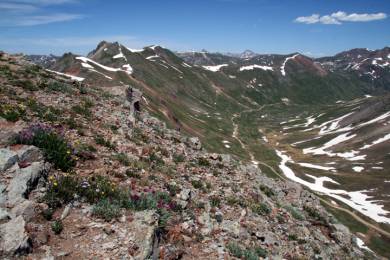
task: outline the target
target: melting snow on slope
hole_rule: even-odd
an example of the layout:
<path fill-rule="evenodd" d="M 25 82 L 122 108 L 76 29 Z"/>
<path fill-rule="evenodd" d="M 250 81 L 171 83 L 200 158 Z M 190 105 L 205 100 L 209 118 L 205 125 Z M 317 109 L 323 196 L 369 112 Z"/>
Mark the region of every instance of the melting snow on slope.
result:
<path fill-rule="evenodd" d="M 219 71 L 222 67 L 225 67 L 229 65 L 227 64 L 220 64 L 222 65 L 208 66 L 202 66 L 204 69 L 215 72 Z"/>
<path fill-rule="evenodd" d="M 68 74 L 63 73 L 51 70 L 46 69 L 48 70 L 47 71 L 60 75 L 70 78 L 73 80 L 79 81 L 80 82 L 86 79 L 79 77 Z"/>
<path fill-rule="evenodd" d="M 363 171 L 364 169 L 364 167 L 359 166 L 355 166 L 352 168 L 355 172 L 359 172 L 359 173 Z"/>
<path fill-rule="evenodd" d="M 365 145 L 361 148 L 360 149 L 360 150 L 364 150 L 369 148 L 377 144 L 384 142 L 388 140 L 390 140 L 390 134 L 387 134 L 387 135 L 372 142 L 371 144 Z"/>
<path fill-rule="evenodd" d="M 239 69 L 240 71 L 251 70 L 256 69 L 254 68 L 261 69 L 266 71 L 268 70 L 273 71 L 273 68 L 269 66 L 256 65 L 256 64 L 254 65 L 244 66 Z"/>
<path fill-rule="evenodd" d="M 316 165 L 308 163 L 298 163 L 299 165 L 307 168 L 311 168 L 316 169 L 328 171 L 330 170 L 334 171 L 336 169 L 333 167 L 326 167 L 318 165 Z"/>
<path fill-rule="evenodd" d="M 382 120 L 390 116 L 390 112 L 386 112 L 386 113 L 379 116 L 371 120 L 364 123 L 358 125 L 357 127 L 360 127 L 368 125 Z"/>
<path fill-rule="evenodd" d="M 374 252 L 369 248 L 367 247 L 363 241 L 364 240 L 359 239 L 361 238 L 356 237 L 356 242 L 359 248 L 361 248 L 371 252 Z"/>
<path fill-rule="evenodd" d="M 82 62 L 82 67 L 84 62 L 86 64 L 90 66 L 92 65 L 89 65 L 88 62 L 93 64 L 103 69 L 108 71 L 115 72 L 121 71 L 125 72 L 130 75 L 133 71 L 130 65 L 128 64 L 121 66 L 126 69 L 115 68 L 109 67 L 98 63 L 88 58 L 84 57 L 76 57 L 77 60 L 81 60 L 83 63 Z"/>
<path fill-rule="evenodd" d="M 279 166 L 283 173 L 286 177 L 311 189 L 311 190 L 323 193 L 344 203 L 363 214 L 369 217 L 378 222 L 389 223 L 390 225 L 390 218 L 385 216 L 386 214 L 390 214 L 390 212 L 383 209 L 383 205 L 374 204 L 375 201 L 370 201 L 370 196 L 365 193 L 369 192 L 366 190 L 350 192 L 343 190 L 334 190 L 324 187 L 323 184 L 326 181 L 338 184 L 337 182 L 328 177 L 316 177 L 311 175 L 307 175 L 314 179 L 315 183 L 308 182 L 296 176 L 292 169 L 287 166 L 287 162 L 293 163 L 292 159 L 288 156 L 277 150 L 275 150 L 277 154 L 282 160 Z M 346 195 L 350 197 L 348 199 L 340 195 Z"/>
<path fill-rule="evenodd" d="M 285 68 L 286 63 L 290 60 L 293 59 L 299 55 L 300 54 L 296 54 L 291 57 L 286 58 L 281 67 L 280 66 L 281 73 L 284 77 L 286 75 Z"/>

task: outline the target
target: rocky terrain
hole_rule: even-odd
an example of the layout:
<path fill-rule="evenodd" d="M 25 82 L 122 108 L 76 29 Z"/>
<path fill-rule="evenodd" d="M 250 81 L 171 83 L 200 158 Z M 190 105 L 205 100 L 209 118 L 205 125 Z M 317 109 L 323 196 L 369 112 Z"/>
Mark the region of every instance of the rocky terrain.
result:
<path fill-rule="evenodd" d="M 153 110 L 165 111 L 153 100 L 159 94 L 137 79 L 142 72 L 131 69 L 129 57 L 115 65 L 116 71 L 111 71 L 84 58 L 78 69 L 88 69 L 90 73 L 105 74 L 100 81 L 83 80 L 83 75 L 68 70 L 55 73 L 28 62 L 23 57 L 0 53 L 0 60 L 0 129 L 0 180 L 0 255 L 5 259 L 22 258 L 29 259 L 194 259 L 373 259 L 382 257 L 365 248 L 362 234 L 357 237 L 323 206 L 322 199 L 299 184 L 280 178 L 269 178 L 261 168 L 234 155 L 207 152 L 198 138 L 185 135 L 152 116 Z M 98 58 L 107 46 L 102 45 L 89 56 Z M 124 84 L 110 85 L 108 77 L 115 78 Z M 173 55 L 164 58 L 174 60 Z M 73 56 L 68 53 L 69 63 Z M 228 95 L 222 100 L 229 100 Z"/>

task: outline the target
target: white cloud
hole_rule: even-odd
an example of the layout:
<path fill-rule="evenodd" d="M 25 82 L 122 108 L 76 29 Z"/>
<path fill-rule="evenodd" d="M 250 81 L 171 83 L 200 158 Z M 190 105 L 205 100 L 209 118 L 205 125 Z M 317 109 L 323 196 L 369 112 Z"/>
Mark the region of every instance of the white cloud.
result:
<path fill-rule="evenodd" d="M 72 14 L 60 13 L 58 14 L 42 15 L 38 16 L 34 16 L 24 17 L 24 19 L 17 21 L 15 21 L 14 25 L 19 26 L 30 26 L 46 24 L 52 23 L 59 22 L 69 21 L 83 18 L 83 16 L 78 14 Z"/>
<path fill-rule="evenodd" d="M 379 20 L 385 19 L 388 16 L 384 13 L 368 14 L 361 14 L 353 13 L 348 15 L 347 13 L 340 11 L 337 12 L 332 14 L 331 16 L 340 21 L 360 22 L 365 22 Z"/>
<path fill-rule="evenodd" d="M 355 13 L 347 14 L 348 13 L 342 11 L 338 11 L 329 15 L 325 15 L 321 16 L 318 14 L 313 14 L 310 16 L 304 16 L 298 17 L 293 21 L 298 23 L 313 24 L 317 23 L 326 24 L 342 24 L 342 22 L 366 22 L 385 19 L 387 18 L 387 14 L 383 13 L 377 13 L 369 14 L 365 13 L 359 14 Z"/>
<path fill-rule="evenodd" d="M 312 14 L 314 15 L 304 17 L 304 16 L 296 18 L 295 21 L 296 22 L 309 24 L 318 23 L 319 21 L 320 15 L 318 14 Z"/>
<path fill-rule="evenodd" d="M 57 22 L 62 22 L 74 20 L 83 18 L 83 15 L 79 14 L 56 12 L 53 6 L 51 9 L 50 6 L 64 4 L 77 3 L 77 0 L 6 0 L 0 3 L 0 26 L 6 27 L 11 26 L 32 26 L 52 23 Z"/>

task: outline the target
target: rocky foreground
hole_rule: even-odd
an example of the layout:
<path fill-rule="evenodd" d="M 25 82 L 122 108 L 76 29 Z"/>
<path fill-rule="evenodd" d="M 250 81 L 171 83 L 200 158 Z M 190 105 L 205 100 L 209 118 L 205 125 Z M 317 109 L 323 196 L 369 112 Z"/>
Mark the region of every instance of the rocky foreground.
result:
<path fill-rule="evenodd" d="M 27 259 L 229 259 L 345 259 L 376 258 L 357 246 L 355 237 L 322 207 L 318 198 L 298 184 L 269 178 L 253 165 L 238 161 L 232 156 L 209 153 L 203 149 L 198 139 L 186 137 L 174 130 L 167 129 L 163 123 L 142 110 L 142 98 L 137 90 L 124 86 L 108 88 L 87 85 L 44 70 L 27 62 L 21 57 L 0 53 L 0 254 L 2 259 L 22 258 Z"/>

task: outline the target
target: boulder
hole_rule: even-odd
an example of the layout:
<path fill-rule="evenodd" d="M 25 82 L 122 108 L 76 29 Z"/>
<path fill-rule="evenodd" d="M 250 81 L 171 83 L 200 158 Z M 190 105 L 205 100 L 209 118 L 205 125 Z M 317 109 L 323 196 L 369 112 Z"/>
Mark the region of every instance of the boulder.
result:
<path fill-rule="evenodd" d="M 0 172 L 8 169 L 14 165 L 18 160 L 18 154 L 15 152 L 7 148 L 2 148 L 4 149 L 0 149 Z"/>
<path fill-rule="evenodd" d="M 8 202 L 12 205 L 16 205 L 16 203 L 23 201 L 28 194 L 34 186 L 38 181 L 40 177 L 46 174 L 47 168 L 44 162 L 34 162 L 29 166 L 22 169 L 18 169 L 15 173 L 16 176 L 14 176 L 7 188 L 8 194 Z"/>
<path fill-rule="evenodd" d="M 138 249 L 135 253 L 134 259 L 147 259 L 151 254 L 152 256 L 155 233 L 158 223 L 158 217 L 154 210 L 148 210 L 146 211 L 142 211 L 134 213 L 134 220 L 130 223 L 131 227 L 129 229 L 131 233 L 130 237 L 132 241 Z"/>
<path fill-rule="evenodd" d="M 4 224 L 0 225 L 0 254 L 7 255 L 19 255 L 27 253 L 31 251 L 32 245 L 31 240 L 28 235 L 25 229 L 25 222 L 22 216 L 18 216 L 20 217 L 15 218 Z"/>
<path fill-rule="evenodd" d="M 201 143 L 198 137 L 192 137 L 188 138 L 187 144 L 192 148 L 196 150 L 201 150 L 202 146 L 201 147 Z"/>

